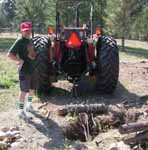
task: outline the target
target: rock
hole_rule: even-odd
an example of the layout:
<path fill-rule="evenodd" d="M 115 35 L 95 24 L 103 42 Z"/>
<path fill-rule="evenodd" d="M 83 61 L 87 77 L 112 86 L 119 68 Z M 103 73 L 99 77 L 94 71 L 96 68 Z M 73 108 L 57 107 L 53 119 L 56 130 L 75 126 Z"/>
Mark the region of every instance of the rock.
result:
<path fill-rule="evenodd" d="M 9 131 L 5 133 L 5 138 L 13 138 L 15 136 Z"/>
<path fill-rule="evenodd" d="M 109 148 L 109 150 L 130 150 L 129 146 L 125 145 L 122 141 L 120 142 L 112 143 Z"/>
<path fill-rule="evenodd" d="M 15 140 L 12 138 L 6 138 L 2 141 L 8 144 L 7 145 L 10 143 L 10 144 Z"/>
<path fill-rule="evenodd" d="M 12 131 L 11 134 L 15 136 L 16 134 L 20 134 L 20 132 L 18 131 Z"/>
<path fill-rule="evenodd" d="M 10 130 L 8 129 L 10 128 L 4 127 L 0 129 L 0 131 L 6 132 Z"/>
<path fill-rule="evenodd" d="M 20 137 L 17 141 L 21 143 L 22 142 L 27 142 L 25 139 L 21 138 Z"/>
<path fill-rule="evenodd" d="M 10 129 L 6 128 L 2 128 L 2 131 L 0 131 L 0 142 L 1 140 L 0 146 L 0 150 L 4 150 L 11 146 L 12 143 L 16 141 L 17 138 L 18 140 L 21 136 L 20 137 L 20 132 L 19 132 L 17 127 L 14 127 Z"/>
<path fill-rule="evenodd" d="M 116 148 L 115 144 L 113 147 L 113 145 L 108 149 L 111 150 L 119 150 L 117 146 Z"/>
<path fill-rule="evenodd" d="M 76 143 L 72 145 L 72 149 L 70 150 L 88 150 L 88 149 L 84 144 Z"/>
<path fill-rule="evenodd" d="M 16 134 L 15 137 L 16 139 L 20 139 L 21 137 L 21 135 L 20 134 Z"/>
<path fill-rule="evenodd" d="M 0 132 L 0 140 L 4 140 L 7 136 L 5 132 L 1 131 Z"/>
<path fill-rule="evenodd" d="M 16 134 L 20 134 L 20 132 L 18 131 L 9 131 L 5 133 L 7 134 L 6 135 L 13 137 L 15 137 Z"/>
<path fill-rule="evenodd" d="M 15 127 L 10 128 L 10 131 L 19 131 L 19 127 L 17 126 Z"/>
<path fill-rule="evenodd" d="M 0 142 L 0 150 L 7 150 L 8 148 L 8 146 L 5 142 L 1 141 Z"/>
<path fill-rule="evenodd" d="M 12 148 L 17 147 L 18 147 L 19 143 L 17 142 L 15 142 L 11 144 L 11 146 Z"/>

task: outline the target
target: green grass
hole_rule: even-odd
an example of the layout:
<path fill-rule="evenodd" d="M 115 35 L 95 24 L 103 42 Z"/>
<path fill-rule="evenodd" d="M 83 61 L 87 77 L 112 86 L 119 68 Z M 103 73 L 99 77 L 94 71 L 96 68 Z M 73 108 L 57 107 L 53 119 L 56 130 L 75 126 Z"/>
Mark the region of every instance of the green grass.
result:
<path fill-rule="evenodd" d="M 129 62 L 134 61 L 139 61 L 144 59 L 148 59 L 148 49 L 138 48 L 125 47 L 125 51 L 122 51 L 120 46 L 119 45 L 120 52 L 119 53 L 121 62 L 122 61 L 131 61 Z"/>
<path fill-rule="evenodd" d="M 9 49 L 11 46 L 15 41 L 15 39 L 10 38 L 12 39 L 4 38 L 0 38 L 0 51 L 3 51 Z"/>
<path fill-rule="evenodd" d="M 125 40 L 125 51 L 122 51 L 121 44 L 121 39 L 116 39 L 120 50 L 119 54 L 120 56 L 120 61 L 130 61 L 128 62 L 139 61 L 144 59 L 148 59 L 148 42 L 139 41 L 135 40 Z"/>
<path fill-rule="evenodd" d="M 1 51 L 0 56 L 0 111 L 8 110 L 6 109 L 8 108 L 13 107 L 11 106 L 16 107 L 17 98 L 18 92 L 17 93 L 18 89 L 18 77 L 16 68 L 16 64 L 12 61 L 11 61 L 7 58 L 6 53 L 2 53 Z"/>
<path fill-rule="evenodd" d="M 18 94 L 18 77 L 17 73 L 16 64 L 12 61 L 7 58 L 6 53 L 6 52 L 11 46 L 15 40 L 16 39 L 6 39 L 0 38 L 0 111 L 7 111 L 7 109 L 16 107 L 17 100 Z"/>
<path fill-rule="evenodd" d="M 126 47 L 126 52 L 128 55 L 133 56 L 133 55 L 140 58 L 144 58 L 148 59 L 148 49 L 138 48 L 134 48 Z"/>
<path fill-rule="evenodd" d="M 0 112 L 7 111 L 11 108 L 15 108 L 17 107 L 18 97 L 18 93 L 19 89 L 18 85 L 15 86 L 8 89 L 0 89 Z"/>
<path fill-rule="evenodd" d="M 7 55 L 6 57 L 6 53 L 1 53 L 0 58 L 0 88 L 7 88 L 14 87 L 18 81 L 17 78 L 16 64 L 12 61 L 8 60 Z"/>

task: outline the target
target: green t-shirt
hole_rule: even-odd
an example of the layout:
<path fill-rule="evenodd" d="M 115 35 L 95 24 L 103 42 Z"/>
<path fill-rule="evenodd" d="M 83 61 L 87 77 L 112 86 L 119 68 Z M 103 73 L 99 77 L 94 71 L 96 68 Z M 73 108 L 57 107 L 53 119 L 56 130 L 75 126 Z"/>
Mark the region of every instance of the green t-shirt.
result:
<path fill-rule="evenodd" d="M 24 63 L 20 71 L 21 72 L 26 74 L 30 74 L 33 73 L 34 69 L 35 71 L 35 66 L 36 60 L 33 60 L 28 57 L 29 52 L 29 48 L 28 48 L 31 43 L 32 45 L 32 41 L 29 39 L 27 39 L 23 37 L 20 38 L 19 37 L 11 47 L 9 50 L 9 53 L 13 53 L 12 54 L 17 56 L 22 59 L 23 59 Z"/>

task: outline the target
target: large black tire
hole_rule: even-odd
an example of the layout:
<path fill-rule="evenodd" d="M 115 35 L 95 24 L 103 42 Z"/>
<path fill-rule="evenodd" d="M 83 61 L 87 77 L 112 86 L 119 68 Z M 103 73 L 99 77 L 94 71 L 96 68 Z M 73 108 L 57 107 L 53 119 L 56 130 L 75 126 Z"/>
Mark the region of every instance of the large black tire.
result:
<path fill-rule="evenodd" d="M 99 38 L 96 45 L 97 53 L 97 64 L 96 81 L 96 88 L 98 92 L 106 94 L 110 94 L 113 93 L 116 88 L 118 82 L 119 70 L 119 54 L 117 45 L 116 41 L 111 37 L 103 36 Z"/>
<path fill-rule="evenodd" d="M 36 70 L 38 79 L 38 92 L 39 94 L 44 93 L 49 93 L 50 91 L 51 82 L 50 79 L 50 72 L 51 68 L 50 70 L 49 55 L 49 50 L 50 44 L 51 46 L 50 40 L 48 36 L 43 36 L 41 37 L 39 36 L 32 38 L 34 46 L 37 56 Z"/>

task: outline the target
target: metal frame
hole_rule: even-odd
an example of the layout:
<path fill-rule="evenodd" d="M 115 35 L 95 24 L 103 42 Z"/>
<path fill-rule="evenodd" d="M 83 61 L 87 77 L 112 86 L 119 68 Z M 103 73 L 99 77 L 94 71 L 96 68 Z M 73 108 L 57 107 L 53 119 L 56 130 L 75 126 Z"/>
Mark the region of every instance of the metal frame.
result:
<path fill-rule="evenodd" d="M 56 39 L 57 41 L 59 31 L 60 19 L 60 12 L 58 10 L 59 6 L 59 2 L 61 1 L 65 2 L 69 2 L 66 0 L 56 0 Z M 79 27 L 79 9 L 81 4 L 87 1 L 82 0 L 79 0 L 77 5 L 76 8 L 76 27 Z M 90 16 L 89 21 L 90 19 L 91 32 L 91 36 L 92 38 L 92 34 L 93 30 L 92 32 L 93 28 L 92 30 L 93 26 L 92 28 L 93 24 L 93 4 L 90 0 L 89 2 L 91 5 Z M 72 1 L 75 2 L 77 1 Z"/>

